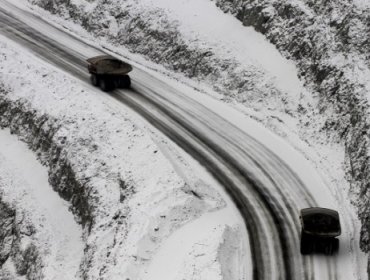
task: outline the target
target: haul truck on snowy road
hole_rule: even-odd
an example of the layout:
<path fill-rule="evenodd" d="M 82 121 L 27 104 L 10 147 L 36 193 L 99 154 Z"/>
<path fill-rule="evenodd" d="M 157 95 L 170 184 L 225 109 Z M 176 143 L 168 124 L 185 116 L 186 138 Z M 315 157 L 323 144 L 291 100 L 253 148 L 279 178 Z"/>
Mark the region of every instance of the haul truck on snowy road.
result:
<path fill-rule="evenodd" d="M 316 252 L 321 252 L 326 254 L 331 255 L 337 252 L 339 248 L 339 241 L 336 237 L 341 234 L 341 228 L 340 224 L 339 215 L 337 211 L 324 208 L 315 207 L 311 208 L 306 208 L 301 210 L 300 218 L 302 227 L 301 236 L 301 254 L 305 255 Z"/>
<path fill-rule="evenodd" d="M 98 86 L 104 91 L 110 91 L 116 88 L 129 88 L 131 85 L 131 80 L 127 73 L 132 72 L 132 66 L 112 56 L 106 55 L 102 55 L 87 59 L 88 65 L 88 70 L 91 75 L 90 78 L 91 82 L 94 86 Z"/>

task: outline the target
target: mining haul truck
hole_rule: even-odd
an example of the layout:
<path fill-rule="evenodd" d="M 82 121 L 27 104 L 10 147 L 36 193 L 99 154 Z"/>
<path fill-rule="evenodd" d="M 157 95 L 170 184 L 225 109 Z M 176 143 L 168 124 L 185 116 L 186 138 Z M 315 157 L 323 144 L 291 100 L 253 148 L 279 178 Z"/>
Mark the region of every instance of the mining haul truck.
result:
<path fill-rule="evenodd" d="M 339 241 L 337 238 L 341 233 L 341 229 L 338 211 L 325 208 L 314 207 L 312 208 L 306 208 L 301 210 L 300 218 L 302 227 L 301 234 L 301 254 L 305 255 L 313 253 L 320 252 L 328 255 L 332 255 L 338 251 L 339 247 Z"/>
<path fill-rule="evenodd" d="M 132 66 L 112 56 L 106 55 L 102 55 L 87 59 L 88 65 L 88 70 L 91 75 L 90 78 L 92 85 L 100 87 L 104 91 L 108 92 L 113 90 L 116 88 L 130 88 L 131 84 L 131 80 L 127 73 L 132 72 Z"/>

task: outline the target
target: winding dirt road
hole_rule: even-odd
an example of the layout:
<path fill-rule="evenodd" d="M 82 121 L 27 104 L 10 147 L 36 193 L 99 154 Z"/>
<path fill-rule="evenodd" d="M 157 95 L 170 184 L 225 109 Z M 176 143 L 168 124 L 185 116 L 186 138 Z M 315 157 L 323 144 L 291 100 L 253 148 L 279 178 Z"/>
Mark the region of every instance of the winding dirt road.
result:
<path fill-rule="evenodd" d="M 253 279 L 348 279 L 346 275 L 354 275 L 356 272 L 340 272 L 352 265 L 350 257 L 301 256 L 299 252 L 299 243 L 300 227 L 298 217 L 299 209 L 319 204 L 310 192 L 310 186 L 306 186 L 300 178 L 276 153 L 249 134 L 183 92 L 139 68 L 135 68 L 131 75 L 133 82 L 131 90 L 116 90 L 112 93 L 107 94 L 107 98 L 114 98 L 135 110 L 151 124 L 161 131 L 197 160 L 224 186 L 243 216 L 249 236 L 253 268 Z M 89 83 L 85 59 L 91 56 L 101 54 L 102 51 L 55 27 L 29 12 L 16 8 L 4 0 L 0 0 L 0 33 L 31 50 L 39 57 L 78 78 L 83 83 Z M 339 255 L 347 253 L 340 251 Z"/>

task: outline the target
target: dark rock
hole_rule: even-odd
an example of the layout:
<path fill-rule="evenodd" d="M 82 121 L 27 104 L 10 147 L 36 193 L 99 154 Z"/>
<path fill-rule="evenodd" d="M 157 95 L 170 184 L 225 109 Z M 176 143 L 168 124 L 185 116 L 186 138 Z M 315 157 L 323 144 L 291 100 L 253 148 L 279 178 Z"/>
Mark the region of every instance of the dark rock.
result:
<path fill-rule="evenodd" d="M 13 210 L 6 204 L 0 200 L 0 268 L 8 259 L 11 253 L 12 248 L 15 237 L 14 235 L 15 217 L 15 211 Z"/>

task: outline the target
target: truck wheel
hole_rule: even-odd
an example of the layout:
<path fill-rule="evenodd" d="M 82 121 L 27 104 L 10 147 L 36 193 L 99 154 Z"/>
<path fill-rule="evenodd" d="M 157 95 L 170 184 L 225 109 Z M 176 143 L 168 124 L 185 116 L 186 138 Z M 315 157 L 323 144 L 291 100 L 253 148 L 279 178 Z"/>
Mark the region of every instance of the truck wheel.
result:
<path fill-rule="evenodd" d="M 120 88 L 130 88 L 131 84 L 131 80 L 129 76 L 127 75 L 123 76 L 121 76 L 119 80 L 119 84 Z"/>
<path fill-rule="evenodd" d="M 339 249 L 339 240 L 337 238 L 333 238 L 327 245 L 327 247 L 325 249 L 325 254 L 330 255 L 332 255 L 337 253 Z"/>
<path fill-rule="evenodd" d="M 339 249 L 339 239 L 335 238 L 333 242 L 333 250 L 334 254 L 338 253 Z"/>
<path fill-rule="evenodd" d="M 100 88 L 104 91 L 106 92 L 110 91 L 114 89 L 114 84 L 110 79 L 106 78 L 102 78 L 101 80 L 100 78 L 99 84 Z"/>
<path fill-rule="evenodd" d="M 97 75 L 95 74 L 91 74 L 90 79 L 90 80 L 92 84 L 92 85 L 97 86 L 99 86 L 99 79 Z"/>
<path fill-rule="evenodd" d="M 333 253 L 333 246 L 332 242 L 330 242 L 327 244 L 326 245 L 324 249 L 325 254 L 328 255 L 332 255 Z"/>
<path fill-rule="evenodd" d="M 306 255 L 312 253 L 313 249 L 313 246 L 311 238 L 310 238 L 303 232 L 302 231 L 301 236 L 300 251 L 302 255 Z"/>
<path fill-rule="evenodd" d="M 301 240 L 301 242 L 300 251 L 302 255 L 307 255 L 312 253 L 312 246 L 311 241 L 307 240 L 305 241 Z"/>

